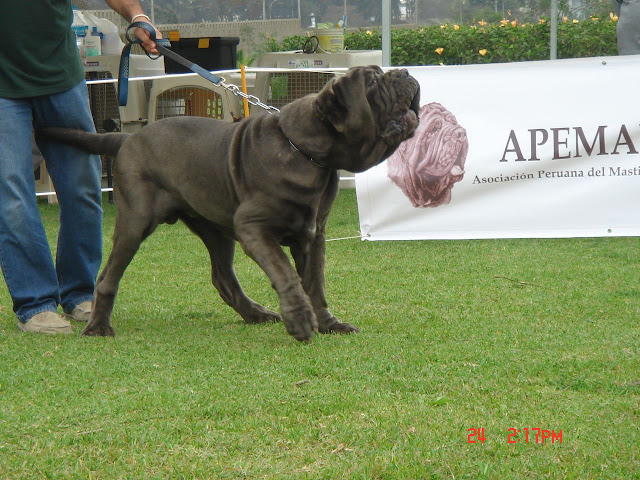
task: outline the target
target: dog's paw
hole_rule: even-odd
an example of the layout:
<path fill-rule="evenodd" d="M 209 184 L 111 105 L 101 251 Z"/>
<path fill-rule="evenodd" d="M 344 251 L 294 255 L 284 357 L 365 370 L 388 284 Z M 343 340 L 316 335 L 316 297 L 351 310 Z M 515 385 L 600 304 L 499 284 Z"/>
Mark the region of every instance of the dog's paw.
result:
<path fill-rule="evenodd" d="M 276 322 L 281 322 L 282 318 L 279 314 L 264 307 L 256 303 L 250 311 L 242 314 L 245 323 L 250 324 L 269 323 Z"/>
<path fill-rule="evenodd" d="M 331 317 L 326 321 L 322 323 L 319 327 L 319 333 L 325 334 L 330 333 L 346 334 L 355 333 L 359 333 L 360 331 L 357 327 L 345 322 L 341 322 L 335 317 Z"/>
<path fill-rule="evenodd" d="M 93 324 L 90 322 L 84 329 L 81 334 L 81 336 L 104 336 L 102 337 L 111 336 L 115 336 L 115 331 L 110 325 L 106 324 Z"/>
<path fill-rule="evenodd" d="M 306 342 L 311 340 L 314 332 L 318 331 L 318 325 L 315 314 L 310 308 L 306 309 L 299 310 L 293 314 L 283 314 L 283 319 L 287 332 L 297 340 Z"/>

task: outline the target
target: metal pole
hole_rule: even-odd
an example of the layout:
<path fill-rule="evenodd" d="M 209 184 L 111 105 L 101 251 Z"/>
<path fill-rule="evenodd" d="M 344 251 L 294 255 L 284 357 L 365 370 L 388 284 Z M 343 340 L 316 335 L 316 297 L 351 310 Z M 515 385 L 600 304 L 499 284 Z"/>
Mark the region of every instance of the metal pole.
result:
<path fill-rule="evenodd" d="M 557 31 L 558 23 L 557 25 L 558 17 L 558 0 L 551 0 L 551 11 L 550 34 L 550 59 L 553 60 L 557 59 Z"/>
<path fill-rule="evenodd" d="M 347 26 L 347 0 L 344 0 L 344 11 L 343 16 L 344 22 L 342 26 L 342 28 L 346 28 Z"/>
<path fill-rule="evenodd" d="M 263 21 L 266 20 L 266 0 L 263 0 L 263 8 L 262 19 Z"/>
<path fill-rule="evenodd" d="M 382 66 L 391 66 L 391 0 L 382 0 Z"/>
<path fill-rule="evenodd" d="M 154 0 L 151 0 L 151 23 L 155 25 L 155 13 Z"/>

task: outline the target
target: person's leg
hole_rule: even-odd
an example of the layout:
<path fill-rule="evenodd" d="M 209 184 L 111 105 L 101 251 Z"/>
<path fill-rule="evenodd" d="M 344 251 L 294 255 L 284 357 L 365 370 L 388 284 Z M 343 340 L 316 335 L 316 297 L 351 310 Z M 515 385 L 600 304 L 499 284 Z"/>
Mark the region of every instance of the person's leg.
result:
<path fill-rule="evenodd" d="M 10 99 L 0 98 L 0 262 L 5 280 L 13 301 L 13 308 L 20 321 L 24 323 L 37 314 L 48 311 L 56 312 L 59 303 L 58 282 L 49 245 L 37 206 L 32 161 L 31 142 L 32 120 L 32 105 L 29 99 Z"/>
<path fill-rule="evenodd" d="M 45 158 L 47 168 L 56 190 L 60 207 L 60 227 L 56 258 L 56 266 L 62 307 L 65 312 L 70 313 L 81 303 L 92 299 L 95 282 L 102 258 L 102 217 L 100 184 L 101 180 L 101 164 L 100 157 L 70 146 L 40 140 L 38 144 Z M 87 88 L 84 81 L 72 89 L 59 94 L 36 99 L 34 109 L 34 123 L 37 128 L 48 126 L 68 127 L 95 132 L 88 101 Z"/>
<path fill-rule="evenodd" d="M 640 0 L 625 0 L 621 7 L 620 14 L 617 25 L 617 32 L 619 55 L 631 55 L 640 54 Z"/>

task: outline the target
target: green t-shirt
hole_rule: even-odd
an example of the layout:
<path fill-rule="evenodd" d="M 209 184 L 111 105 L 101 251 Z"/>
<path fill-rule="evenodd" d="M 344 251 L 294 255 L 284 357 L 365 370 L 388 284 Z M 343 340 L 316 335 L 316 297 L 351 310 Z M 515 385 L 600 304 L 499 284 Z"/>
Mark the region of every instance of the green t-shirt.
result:
<path fill-rule="evenodd" d="M 69 89 L 78 84 L 84 77 L 84 71 L 76 45 L 75 35 L 71 27 L 73 16 L 70 0 L 0 0 L 1 11 L 0 20 L 2 35 L 0 46 L 0 97 L 9 98 L 22 98 L 59 93 Z"/>

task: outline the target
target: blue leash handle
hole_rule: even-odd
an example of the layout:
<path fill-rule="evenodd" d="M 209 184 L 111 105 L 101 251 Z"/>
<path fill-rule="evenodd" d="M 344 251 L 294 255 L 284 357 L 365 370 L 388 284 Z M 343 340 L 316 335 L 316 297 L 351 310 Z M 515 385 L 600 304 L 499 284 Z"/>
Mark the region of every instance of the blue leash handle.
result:
<path fill-rule="evenodd" d="M 132 45 L 142 43 L 142 41 L 131 34 L 133 28 L 142 28 L 148 32 L 152 41 L 156 42 L 156 47 L 160 55 L 156 56 L 152 56 L 145 51 L 146 55 L 153 60 L 157 60 L 163 55 L 175 61 L 208 80 L 217 85 L 223 82 L 223 78 L 213 74 L 202 67 L 190 61 L 170 50 L 171 45 L 168 39 L 157 39 L 154 27 L 146 22 L 134 22 L 128 26 L 125 35 L 127 43 L 123 49 L 121 54 L 118 79 L 118 100 L 120 106 L 126 106 L 128 98 L 128 82 L 130 70 L 130 53 Z"/>

